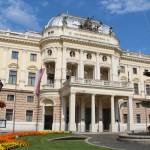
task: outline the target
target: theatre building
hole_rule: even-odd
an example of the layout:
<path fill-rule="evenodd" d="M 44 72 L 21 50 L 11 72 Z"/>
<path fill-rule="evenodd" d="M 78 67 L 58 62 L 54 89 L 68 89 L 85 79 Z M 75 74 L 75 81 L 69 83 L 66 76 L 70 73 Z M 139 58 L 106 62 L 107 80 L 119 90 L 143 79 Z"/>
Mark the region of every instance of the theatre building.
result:
<path fill-rule="evenodd" d="M 0 30 L 0 78 L 4 86 L 0 92 L 0 99 L 6 103 L 6 107 L 0 110 L 0 118 L 6 118 L 7 122 L 7 127 L 0 130 L 4 131 L 21 130 L 61 130 L 83 132 L 102 132 L 107 131 L 112 132 L 138 130 L 145 130 L 146 126 L 150 125 L 150 107 L 149 103 L 150 95 L 150 78 L 143 76 L 143 71 L 150 71 L 150 56 L 133 52 L 123 50 L 120 46 L 119 40 L 115 35 L 113 28 L 90 18 L 83 18 L 65 14 L 61 14 L 49 20 L 42 33 L 28 31 L 24 33 L 14 32 L 7 30 Z M 41 81 L 41 89 L 39 99 L 33 92 L 36 74 L 37 70 L 41 68 L 46 68 Z"/>

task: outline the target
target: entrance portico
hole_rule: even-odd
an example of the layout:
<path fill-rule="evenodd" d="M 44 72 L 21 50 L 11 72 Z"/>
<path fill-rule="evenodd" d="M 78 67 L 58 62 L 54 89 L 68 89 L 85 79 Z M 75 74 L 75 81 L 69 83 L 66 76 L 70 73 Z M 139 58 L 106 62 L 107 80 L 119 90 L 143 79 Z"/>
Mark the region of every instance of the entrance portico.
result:
<path fill-rule="evenodd" d="M 89 93 L 82 94 L 84 93 L 71 93 L 67 96 L 63 96 L 62 99 L 63 100 L 62 105 L 62 113 L 61 130 L 65 130 L 83 132 L 102 132 L 104 131 L 117 132 L 119 131 L 118 122 L 121 124 L 120 120 L 118 119 L 119 113 L 118 108 L 116 103 L 118 103 L 120 99 L 120 97 L 112 95 L 88 94 Z M 133 121 L 132 117 L 129 118 L 132 120 L 128 120 L 128 130 L 131 130 L 133 126 L 132 121 Z M 132 106 L 128 108 L 128 112 L 132 113 Z M 69 111 L 67 115 L 67 112 L 67 106 L 69 106 Z M 70 116 L 68 117 L 69 119 L 67 124 L 67 116 Z M 129 98 L 130 105 L 132 105 Z"/>

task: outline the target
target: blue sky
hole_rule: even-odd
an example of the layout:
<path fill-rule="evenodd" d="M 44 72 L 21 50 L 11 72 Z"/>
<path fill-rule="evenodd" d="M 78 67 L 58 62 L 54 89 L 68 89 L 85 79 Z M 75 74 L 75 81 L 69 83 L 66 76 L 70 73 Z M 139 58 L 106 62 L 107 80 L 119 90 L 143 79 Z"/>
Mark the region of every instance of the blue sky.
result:
<path fill-rule="evenodd" d="M 68 13 L 73 15 L 87 18 L 88 16 L 92 17 L 96 20 L 101 21 L 109 26 L 114 26 L 114 31 L 116 35 L 119 39 L 121 48 L 125 50 L 133 51 L 142 53 L 150 55 L 150 0 L 0 0 L 0 30 L 4 30 L 9 29 L 13 31 L 24 32 L 27 30 L 31 30 L 35 31 L 40 32 L 44 29 L 44 26 L 48 23 L 49 19 L 61 13 Z"/>

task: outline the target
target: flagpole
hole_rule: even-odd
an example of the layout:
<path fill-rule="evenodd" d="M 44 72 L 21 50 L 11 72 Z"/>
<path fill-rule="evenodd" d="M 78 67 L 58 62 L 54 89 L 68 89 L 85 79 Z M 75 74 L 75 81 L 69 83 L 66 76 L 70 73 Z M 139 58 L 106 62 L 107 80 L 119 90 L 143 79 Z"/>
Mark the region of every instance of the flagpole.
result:
<path fill-rule="evenodd" d="M 37 95 L 37 101 L 38 99 L 37 108 L 37 114 L 36 127 L 36 131 L 38 131 L 38 127 L 39 117 L 38 118 L 39 114 L 39 95 Z"/>

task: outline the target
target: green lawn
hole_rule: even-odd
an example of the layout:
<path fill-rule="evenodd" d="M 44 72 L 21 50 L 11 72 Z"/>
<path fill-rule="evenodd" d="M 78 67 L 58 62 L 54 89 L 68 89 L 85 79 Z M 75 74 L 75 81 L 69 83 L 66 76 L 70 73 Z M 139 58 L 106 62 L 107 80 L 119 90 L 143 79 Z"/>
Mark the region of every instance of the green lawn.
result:
<path fill-rule="evenodd" d="M 88 144 L 83 140 L 68 140 L 58 141 L 54 140 L 48 141 L 48 139 L 60 137 L 66 136 L 70 136 L 67 134 L 47 134 L 49 135 L 41 136 L 31 136 L 18 138 L 21 139 L 30 143 L 32 145 L 30 146 L 21 148 L 17 148 L 17 150 L 111 150 L 109 149 L 96 146 L 93 146 Z"/>

